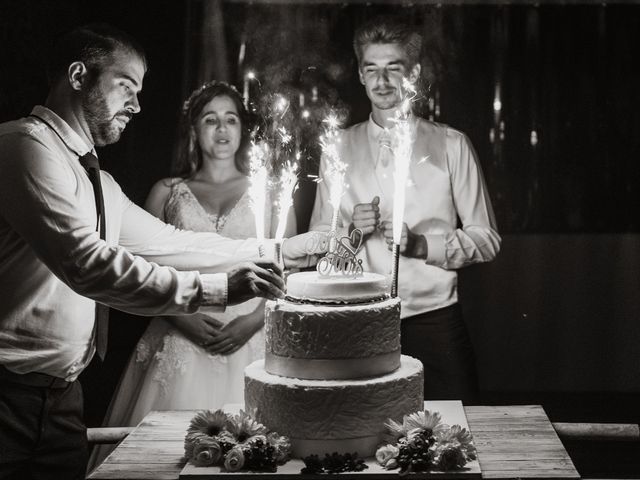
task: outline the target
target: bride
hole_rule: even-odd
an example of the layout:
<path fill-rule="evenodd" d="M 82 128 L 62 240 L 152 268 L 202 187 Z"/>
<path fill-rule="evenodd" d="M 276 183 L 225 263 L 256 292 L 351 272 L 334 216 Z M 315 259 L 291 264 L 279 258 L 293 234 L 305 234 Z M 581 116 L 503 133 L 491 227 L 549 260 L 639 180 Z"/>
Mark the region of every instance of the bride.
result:
<path fill-rule="evenodd" d="M 239 305 L 227 307 L 224 313 L 154 318 L 136 346 L 114 395 L 105 418 L 105 426 L 136 426 L 150 410 L 217 409 L 228 403 L 243 403 L 244 369 L 252 361 L 264 357 L 264 338 L 262 330 L 264 318 L 264 300 L 256 298 Z M 235 88 L 225 83 L 213 81 L 194 91 L 184 105 L 180 146 L 174 177 L 159 181 L 153 186 L 145 205 L 146 210 L 181 229 L 214 232 L 229 238 L 247 238 L 257 236 L 247 193 L 248 183 L 248 166 L 247 151 L 249 128 L 241 95 Z M 89 463 L 91 469 L 98 466 L 115 446 L 101 445 L 95 448 Z M 265 213 L 265 231 L 274 234 L 277 220 L 270 210 L 268 201 Z M 295 215 L 290 211 L 285 237 L 295 234 Z"/>

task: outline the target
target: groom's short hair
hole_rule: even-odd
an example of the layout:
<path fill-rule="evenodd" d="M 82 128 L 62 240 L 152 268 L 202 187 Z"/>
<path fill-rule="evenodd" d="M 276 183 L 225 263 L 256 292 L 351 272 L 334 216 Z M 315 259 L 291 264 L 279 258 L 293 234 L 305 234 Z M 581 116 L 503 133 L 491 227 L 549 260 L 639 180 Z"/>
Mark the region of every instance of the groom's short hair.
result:
<path fill-rule="evenodd" d="M 408 22 L 397 16 L 375 16 L 356 29 L 353 44 L 359 67 L 361 64 L 364 48 L 370 44 L 383 44 L 396 43 L 401 45 L 404 49 L 412 66 L 420 63 L 420 59 L 422 47 L 422 36 Z"/>
<path fill-rule="evenodd" d="M 96 23 L 78 27 L 60 37 L 55 43 L 47 65 L 47 77 L 49 85 L 53 85 L 60 77 L 66 75 L 69 67 L 73 62 L 82 61 L 92 74 L 99 74 L 117 50 L 134 53 L 140 57 L 144 64 L 146 70 L 147 64 L 146 55 L 141 45 L 130 35 L 110 25 L 103 23 Z"/>

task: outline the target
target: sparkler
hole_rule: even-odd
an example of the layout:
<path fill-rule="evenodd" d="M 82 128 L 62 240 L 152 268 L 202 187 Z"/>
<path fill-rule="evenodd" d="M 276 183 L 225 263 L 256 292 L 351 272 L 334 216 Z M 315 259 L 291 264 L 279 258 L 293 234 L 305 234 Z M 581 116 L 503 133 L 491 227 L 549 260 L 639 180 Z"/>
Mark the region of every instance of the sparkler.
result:
<path fill-rule="evenodd" d="M 279 143 L 284 146 L 288 145 L 291 141 L 293 138 L 291 134 L 287 131 L 285 127 L 280 127 L 276 132 L 279 137 Z"/>
<path fill-rule="evenodd" d="M 276 244 L 276 263 L 281 264 L 281 255 L 280 246 L 284 236 L 289 210 L 293 203 L 293 194 L 297 185 L 298 177 L 298 167 L 299 153 L 295 162 L 287 162 L 282 169 L 279 181 L 279 193 L 277 202 L 278 206 L 278 222 L 275 236 Z"/>
<path fill-rule="evenodd" d="M 402 233 L 407 181 L 413 146 L 414 132 L 415 128 L 411 121 L 411 104 L 417 93 L 412 83 L 408 79 L 403 78 L 402 88 L 403 98 L 393 120 L 397 124 L 393 130 L 394 138 L 394 192 L 393 215 L 393 240 L 392 259 L 393 257 L 391 296 L 396 298 L 398 283 L 399 251 Z"/>
<path fill-rule="evenodd" d="M 248 190 L 251 208 L 254 214 L 256 233 L 260 257 L 264 257 L 264 220 L 266 199 L 267 179 L 267 169 L 265 160 L 268 158 L 268 145 L 265 143 L 258 143 L 252 142 L 251 147 L 249 152 L 250 166 L 249 180 L 250 184 Z"/>
<path fill-rule="evenodd" d="M 329 201 L 333 209 L 330 231 L 329 253 L 335 251 L 336 245 L 336 233 L 341 199 L 343 195 L 345 186 L 344 179 L 347 167 L 347 164 L 341 161 L 338 148 L 339 144 L 339 119 L 332 113 L 323 121 L 327 126 L 324 133 L 320 138 L 320 145 L 327 164 L 327 168 L 326 172 L 330 190 Z"/>

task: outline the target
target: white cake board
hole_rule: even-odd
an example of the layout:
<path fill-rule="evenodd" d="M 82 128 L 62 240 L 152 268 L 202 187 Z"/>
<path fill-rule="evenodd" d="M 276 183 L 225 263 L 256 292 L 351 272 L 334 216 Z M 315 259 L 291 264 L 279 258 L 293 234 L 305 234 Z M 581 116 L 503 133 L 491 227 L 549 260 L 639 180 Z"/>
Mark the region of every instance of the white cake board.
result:
<path fill-rule="evenodd" d="M 305 463 L 299 459 L 293 459 L 278 467 L 276 472 L 230 472 L 222 471 L 219 466 L 205 467 L 196 467 L 190 463 L 186 464 L 180 474 L 180 479 L 215 480 L 238 480 L 242 479 L 261 480 L 290 480 L 294 477 L 298 480 L 325 480 L 329 477 L 335 478 L 336 474 L 308 474 L 302 475 L 300 472 Z M 470 431 L 465 413 L 461 401 L 455 400 L 451 401 L 425 401 L 425 409 L 439 412 L 444 423 L 451 425 L 459 425 Z M 438 471 L 411 473 L 410 476 L 416 478 L 461 479 L 482 479 L 479 463 L 477 459 L 466 464 L 464 469 L 444 472 Z M 398 470 L 385 470 L 377 463 L 373 457 L 365 458 L 365 464 L 369 467 L 362 472 L 348 472 L 337 474 L 339 477 L 346 478 L 354 476 L 375 475 L 375 480 L 400 480 Z M 238 404 L 224 405 L 224 410 L 229 413 L 238 413 L 242 406 Z M 325 452 L 319 452 L 318 456 L 323 456 Z"/>

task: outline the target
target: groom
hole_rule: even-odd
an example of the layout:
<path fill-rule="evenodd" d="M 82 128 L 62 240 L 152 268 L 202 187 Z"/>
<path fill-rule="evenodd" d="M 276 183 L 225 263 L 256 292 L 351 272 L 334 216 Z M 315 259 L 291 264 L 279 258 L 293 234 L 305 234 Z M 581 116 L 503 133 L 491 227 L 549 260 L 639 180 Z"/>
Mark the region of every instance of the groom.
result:
<path fill-rule="evenodd" d="M 402 300 L 401 347 L 403 353 L 422 360 L 425 370 L 425 397 L 431 399 L 461 399 L 466 402 L 473 401 L 478 386 L 473 351 L 458 301 L 456 270 L 470 264 L 492 260 L 498 253 L 501 242 L 485 182 L 473 148 L 465 135 L 451 127 L 412 117 L 416 133 L 406 199 L 401 241 L 398 292 Z M 359 228 L 365 236 L 363 247 L 363 266 L 367 271 L 388 274 L 391 266 L 394 160 L 393 117 L 401 101 L 403 77 L 416 84 L 421 73 L 420 59 L 422 38 L 410 25 L 395 17 L 376 17 L 360 27 L 354 36 L 354 47 L 359 69 L 359 78 L 371 103 L 371 115 L 368 121 L 352 126 L 342 132 L 340 156 L 348 165 L 345 181 L 349 186 L 341 200 L 340 215 L 345 221 L 343 234 Z M 329 230 L 332 212 L 327 181 L 319 182 L 310 225 L 311 230 Z M 326 178 L 327 164 L 323 158 L 320 167 L 320 178 Z"/>
<path fill-rule="evenodd" d="M 81 386 L 76 379 L 97 351 L 104 348 L 104 305 L 143 315 L 189 314 L 205 308 L 220 310 L 256 296 L 272 298 L 283 297 L 282 269 L 271 261 L 256 261 L 258 246 L 256 240 L 230 240 L 214 234 L 181 231 L 167 225 L 132 203 L 109 174 L 98 170 L 95 147 L 115 143 L 140 107 L 138 99 L 148 65 L 142 48 L 129 36 L 107 25 L 90 25 L 76 29 L 58 41 L 49 63 L 50 90 L 44 106 L 36 106 L 29 117 L 0 125 L 0 348 L 0 479 L 84 479 L 87 449 Z M 286 240 L 282 248 L 285 266 L 307 266 L 323 248 L 309 248 L 318 237 L 313 232 Z M 266 240 L 267 258 L 273 258 L 273 243 Z"/>

